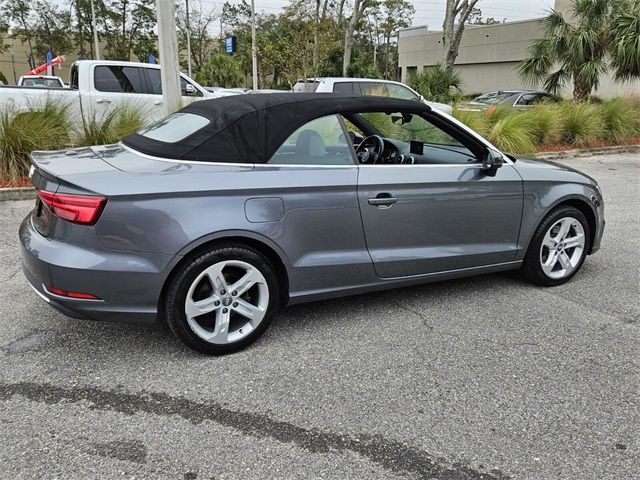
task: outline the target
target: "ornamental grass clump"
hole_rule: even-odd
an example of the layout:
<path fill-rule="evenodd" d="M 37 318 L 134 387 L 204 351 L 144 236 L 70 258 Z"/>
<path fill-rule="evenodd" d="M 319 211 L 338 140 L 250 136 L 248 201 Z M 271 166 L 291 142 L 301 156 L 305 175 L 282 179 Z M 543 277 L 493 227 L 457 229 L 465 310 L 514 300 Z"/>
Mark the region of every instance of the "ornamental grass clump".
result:
<path fill-rule="evenodd" d="M 564 102 L 558 106 L 558 113 L 561 124 L 561 142 L 567 144 L 581 147 L 601 141 L 605 138 L 605 125 L 599 111 L 597 106 L 591 103 L 585 102 Z"/>
<path fill-rule="evenodd" d="M 94 111 L 91 117 L 83 121 L 76 134 L 76 143 L 80 146 L 103 145 L 117 143 L 123 138 L 141 129 L 145 126 L 145 122 L 142 109 L 134 106 L 121 105 L 114 108 L 100 118 Z"/>
<path fill-rule="evenodd" d="M 30 153 L 35 150 L 54 150 L 68 147 L 70 143 L 72 130 L 68 112 L 68 105 L 58 102 L 48 101 L 40 106 L 34 104 L 26 111 L 18 111 L 13 107 L 0 108 L 0 176 L 5 180 L 14 181 L 27 175 L 30 167 Z"/>
<path fill-rule="evenodd" d="M 501 118 L 494 123 L 487 135 L 488 140 L 492 142 L 497 147 L 503 151 L 515 154 L 528 154 L 534 152 L 536 148 L 535 139 L 535 135 L 536 121 L 526 112 L 514 112 Z"/>

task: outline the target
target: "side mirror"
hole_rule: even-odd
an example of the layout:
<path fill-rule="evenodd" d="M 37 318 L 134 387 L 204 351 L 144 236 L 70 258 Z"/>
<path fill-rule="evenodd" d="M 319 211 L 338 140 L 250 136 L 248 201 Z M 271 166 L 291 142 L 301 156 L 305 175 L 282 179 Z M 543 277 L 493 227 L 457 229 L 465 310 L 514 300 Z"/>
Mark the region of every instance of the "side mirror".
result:
<path fill-rule="evenodd" d="M 196 88 L 191 84 L 190 83 L 186 83 L 185 88 L 185 95 L 188 96 L 193 96 L 197 94 Z"/>
<path fill-rule="evenodd" d="M 503 158 L 502 154 L 494 150 L 488 150 L 483 160 L 482 164 L 482 168 L 488 176 L 495 176 L 497 169 L 501 167 L 503 162 Z"/>

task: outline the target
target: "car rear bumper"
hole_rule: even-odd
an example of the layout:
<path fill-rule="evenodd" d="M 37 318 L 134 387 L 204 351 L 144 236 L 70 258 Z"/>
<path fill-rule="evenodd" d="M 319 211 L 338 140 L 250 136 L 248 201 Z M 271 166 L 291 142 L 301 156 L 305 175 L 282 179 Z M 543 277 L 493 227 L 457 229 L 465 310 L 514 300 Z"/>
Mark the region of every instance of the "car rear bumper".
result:
<path fill-rule="evenodd" d="M 125 252 L 106 249 L 85 248 L 44 237 L 35 230 L 29 214 L 22 223 L 19 231 L 23 271 L 30 285 L 48 304 L 70 317 L 95 320 L 140 323 L 153 323 L 157 317 L 157 307 L 163 283 L 171 261 L 172 256 L 139 252 Z M 54 294 L 49 291 L 51 287 L 73 292 L 90 293 L 100 300 L 90 300 L 69 298 Z"/>

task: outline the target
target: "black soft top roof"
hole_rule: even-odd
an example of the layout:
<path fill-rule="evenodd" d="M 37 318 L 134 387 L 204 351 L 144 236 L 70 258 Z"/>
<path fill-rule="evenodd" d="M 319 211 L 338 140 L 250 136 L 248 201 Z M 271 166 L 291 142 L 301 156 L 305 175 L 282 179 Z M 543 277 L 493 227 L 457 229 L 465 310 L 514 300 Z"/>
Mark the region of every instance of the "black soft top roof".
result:
<path fill-rule="evenodd" d="M 266 163 L 287 138 L 298 128 L 313 119 L 332 114 L 372 111 L 405 111 L 426 112 L 430 110 L 429 106 L 413 101 L 382 97 L 339 95 L 327 93 L 274 93 L 258 95 L 239 95 L 194 102 L 180 111 L 201 115 L 210 120 L 209 124 L 180 141 L 173 143 L 158 141 L 136 133 L 123 139 L 124 144 L 143 153 L 163 158 L 217 162 L 244 163 Z"/>

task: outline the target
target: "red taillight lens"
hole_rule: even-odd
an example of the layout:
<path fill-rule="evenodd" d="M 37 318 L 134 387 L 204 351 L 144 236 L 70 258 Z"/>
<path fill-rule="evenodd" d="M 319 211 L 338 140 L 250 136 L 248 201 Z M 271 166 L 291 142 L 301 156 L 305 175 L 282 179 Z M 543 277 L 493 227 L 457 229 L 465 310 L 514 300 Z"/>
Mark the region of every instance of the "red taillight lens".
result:
<path fill-rule="evenodd" d="M 91 294 L 85 293 L 68 291 L 49 286 L 44 288 L 50 293 L 56 295 L 75 299 L 96 300 L 101 300 L 96 296 Z"/>
<path fill-rule="evenodd" d="M 48 206 L 55 215 L 69 222 L 86 225 L 93 225 L 97 220 L 106 202 L 106 198 L 101 196 L 91 196 L 68 194 L 61 194 L 49 192 L 42 190 L 37 190 L 39 196 L 44 204 Z"/>

